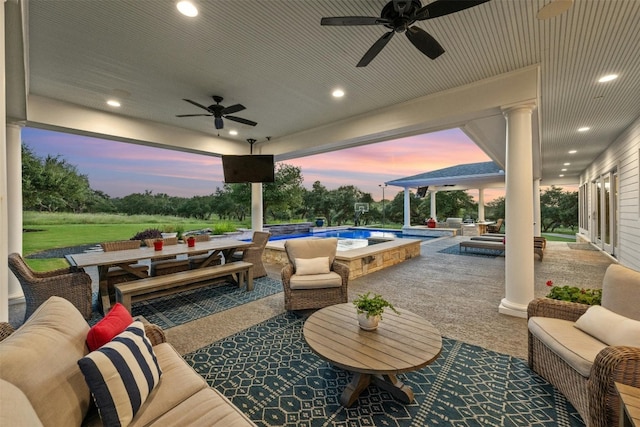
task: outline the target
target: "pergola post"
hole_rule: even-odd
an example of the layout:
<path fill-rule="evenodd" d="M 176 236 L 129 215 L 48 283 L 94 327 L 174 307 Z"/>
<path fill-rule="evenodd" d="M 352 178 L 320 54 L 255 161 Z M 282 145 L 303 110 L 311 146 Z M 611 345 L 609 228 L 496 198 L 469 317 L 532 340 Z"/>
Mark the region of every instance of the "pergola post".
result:
<path fill-rule="evenodd" d="M 484 189 L 483 188 L 479 188 L 478 207 L 478 221 L 484 221 L 485 219 L 484 193 Z"/>
<path fill-rule="evenodd" d="M 534 179 L 533 184 L 533 195 L 534 217 L 534 236 L 541 236 L 541 213 L 540 190 L 540 178 Z"/>
<path fill-rule="evenodd" d="M 407 186 L 404 189 L 404 225 L 405 227 L 409 227 L 411 226 L 410 221 L 410 190 Z"/>
<path fill-rule="evenodd" d="M 251 183 L 251 213 L 252 231 L 263 231 L 263 223 L 264 219 L 263 214 L 263 190 L 262 183 Z"/>
<path fill-rule="evenodd" d="M 437 221 L 436 199 L 437 188 L 435 187 L 432 189 L 430 189 L 430 218 L 432 218 Z"/>
<path fill-rule="evenodd" d="M 22 155 L 21 132 L 22 126 L 12 123 L 6 125 L 6 159 L 7 163 L 6 167 L 7 185 L 7 208 L 8 230 L 7 236 L 8 244 L 8 253 L 18 253 L 22 255 L 23 206 L 22 189 Z M 13 273 L 8 273 L 8 296 L 9 300 L 20 298 L 24 296 L 22 289 L 18 280 Z"/>

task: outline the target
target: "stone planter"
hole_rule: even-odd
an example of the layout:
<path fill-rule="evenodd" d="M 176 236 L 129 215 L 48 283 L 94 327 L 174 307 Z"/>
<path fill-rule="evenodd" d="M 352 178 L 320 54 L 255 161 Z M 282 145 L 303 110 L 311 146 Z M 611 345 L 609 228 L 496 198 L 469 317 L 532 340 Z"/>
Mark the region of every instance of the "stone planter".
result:
<path fill-rule="evenodd" d="M 371 316 L 367 317 L 367 313 L 358 313 L 358 320 L 360 328 L 367 331 L 371 331 L 376 330 L 380 321 L 380 315 L 375 316 Z"/>

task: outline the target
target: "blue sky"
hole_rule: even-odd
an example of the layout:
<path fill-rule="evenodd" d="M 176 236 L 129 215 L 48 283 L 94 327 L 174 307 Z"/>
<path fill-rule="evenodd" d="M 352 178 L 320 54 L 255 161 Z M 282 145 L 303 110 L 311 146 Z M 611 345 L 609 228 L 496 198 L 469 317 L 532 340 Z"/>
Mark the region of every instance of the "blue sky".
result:
<path fill-rule="evenodd" d="M 79 173 L 88 176 L 91 187 L 115 198 L 148 190 L 154 193 L 165 193 L 171 196 L 188 197 L 213 194 L 217 187 L 222 187 L 223 176 L 221 158 L 181 152 L 32 128 L 23 128 L 22 140 L 38 157 L 59 156 L 77 167 Z M 458 128 L 430 134 L 415 136 L 329 153 L 288 160 L 284 163 L 301 167 L 305 187 L 310 188 L 316 179 L 329 189 L 334 189 L 342 185 L 354 185 L 363 191 L 371 193 L 375 200 L 382 199 L 382 191 L 379 185 L 387 181 L 460 164 L 489 161 L 489 157 L 481 150 Z M 485 190 L 486 201 L 504 194 L 503 190 Z M 398 187 L 386 187 L 385 198 L 389 199 L 402 189 Z M 473 196 L 478 192 L 469 191 Z"/>

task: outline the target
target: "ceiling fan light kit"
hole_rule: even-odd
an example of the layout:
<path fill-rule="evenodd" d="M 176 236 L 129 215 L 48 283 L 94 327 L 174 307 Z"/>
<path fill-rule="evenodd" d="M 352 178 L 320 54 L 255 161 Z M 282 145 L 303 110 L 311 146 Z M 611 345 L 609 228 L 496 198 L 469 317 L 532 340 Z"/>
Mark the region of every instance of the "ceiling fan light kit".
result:
<path fill-rule="evenodd" d="M 417 21 L 427 20 L 458 12 L 484 3 L 491 0 L 437 0 L 423 7 L 420 0 L 392 0 L 385 5 L 381 12 L 380 17 L 354 16 L 336 17 L 325 17 L 321 19 L 321 26 L 348 26 L 381 25 L 387 27 L 390 31 L 381 36 L 369 49 L 358 63 L 356 67 L 365 67 L 378 55 L 396 33 L 404 32 L 409 41 L 421 52 L 431 59 L 435 59 L 444 53 L 444 49 L 435 38 L 421 28 L 413 25 Z"/>

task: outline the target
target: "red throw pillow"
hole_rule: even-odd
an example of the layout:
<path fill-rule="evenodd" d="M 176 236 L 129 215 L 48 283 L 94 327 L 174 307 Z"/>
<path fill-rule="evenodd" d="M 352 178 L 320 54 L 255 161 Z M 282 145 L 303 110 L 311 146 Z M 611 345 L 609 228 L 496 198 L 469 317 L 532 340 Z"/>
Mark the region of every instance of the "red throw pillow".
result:
<path fill-rule="evenodd" d="M 133 318 L 125 307 L 121 303 L 116 303 L 103 319 L 98 322 L 91 328 L 87 336 L 87 344 L 90 351 L 94 351 L 110 341 L 116 336 L 123 332 L 127 327 L 133 323 Z"/>

